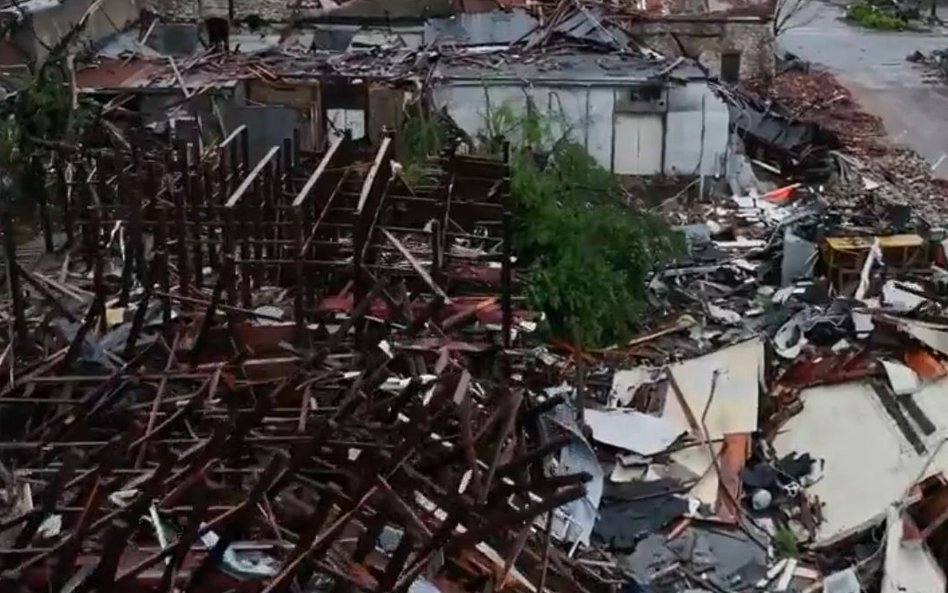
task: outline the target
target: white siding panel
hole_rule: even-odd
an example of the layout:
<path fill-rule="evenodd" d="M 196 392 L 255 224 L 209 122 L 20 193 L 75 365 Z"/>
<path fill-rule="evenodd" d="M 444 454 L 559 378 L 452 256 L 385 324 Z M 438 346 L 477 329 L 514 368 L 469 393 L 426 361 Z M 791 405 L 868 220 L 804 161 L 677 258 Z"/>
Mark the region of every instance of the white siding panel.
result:
<path fill-rule="evenodd" d="M 548 118 L 551 142 L 557 141 L 566 133 L 571 140 L 585 146 L 587 133 L 586 102 L 587 88 L 526 88 L 512 85 L 491 86 L 487 92 L 482 86 L 450 85 L 436 87 L 432 94 L 434 105 L 439 109 L 446 108 L 449 114 L 464 131 L 475 138 L 486 131 L 489 111 L 495 112 L 505 105 L 519 115 L 525 113 L 528 95 L 538 110 Z M 510 140 L 515 143 L 521 139 L 511 135 Z"/>
<path fill-rule="evenodd" d="M 548 128 L 552 126 L 552 121 L 547 110 L 550 99 L 550 87 L 531 87 L 524 88 L 524 91 L 530 98 L 534 107 L 537 111 L 541 120 L 542 125 Z M 544 144 L 543 148 L 549 148 L 552 144 L 554 138 L 545 131 L 542 140 Z"/>
<path fill-rule="evenodd" d="M 587 116 L 587 88 L 583 87 L 578 88 L 556 87 L 550 89 L 546 106 L 551 125 L 552 140 L 556 142 L 565 137 L 570 141 L 585 147 L 588 133 L 589 122 Z"/>
<path fill-rule="evenodd" d="M 486 87 L 473 85 L 443 85 L 435 88 L 431 96 L 435 106 L 438 110 L 445 109 L 459 127 L 474 139 L 488 130 L 489 112 L 495 112 L 502 106 L 507 105 L 516 113 L 522 113 L 526 106 L 526 97 L 520 87 L 511 85 Z M 520 138 L 509 138 L 513 142 L 517 142 Z"/>
<path fill-rule="evenodd" d="M 431 95 L 433 103 L 438 110 L 445 109 L 456 124 L 470 136 L 475 137 L 483 126 L 483 111 L 485 103 L 485 95 L 483 89 L 472 86 L 453 86 L 445 85 L 436 87 Z"/>
<path fill-rule="evenodd" d="M 480 112 L 480 130 L 487 130 L 488 122 L 497 123 L 497 115 L 489 115 L 498 113 L 502 109 L 508 109 L 518 115 L 526 112 L 527 106 L 527 97 L 521 86 L 488 86 L 488 92 L 490 101 L 489 108 L 484 103 L 484 86 L 478 89 L 482 96 L 481 102 L 483 106 Z M 511 134 L 509 130 L 499 130 L 515 145 L 523 141 L 516 128 Z"/>
<path fill-rule="evenodd" d="M 669 111 L 701 111 L 702 107 L 702 101 L 706 94 L 711 93 L 707 86 L 702 82 L 696 82 L 682 85 L 671 85 L 668 89 L 668 107 Z"/>
<path fill-rule="evenodd" d="M 669 175 L 714 175 L 720 173 L 720 162 L 727 151 L 729 115 L 726 104 L 714 95 L 705 83 L 697 82 L 669 89 L 669 108 L 665 141 L 665 173 Z"/>
<path fill-rule="evenodd" d="M 366 114 L 364 110 L 339 109 L 327 109 L 326 116 L 329 121 L 328 132 L 329 136 L 335 138 L 343 135 L 346 130 L 350 130 L 352 139 L 355 140 L 365 137 L 366 125 Z"/>
<path fill-rule="evenodd" d="M 528 92 L 537 108 L 546 111 L 554 142 L 566 134 L 568 138 L 582 145 L 596 162 L 607 169 L 626 175 L 649 175 L 663 172 L 672 175 L 717 175 L 728 144 L 728 111 L 726 105 L 712 93 L 704 82 L 671 87 L 668 94 L 668 113 L 663 118 L 653 114 L 644 118 L 630 114 L 614 115 L 616 88 L 576 86 L 525 87 L 513 84 L 485 86 L 472 84 L 452 84 L 448 82 L 432 90 L 433 103 L 438 109 L 445 108 L 454 121 L 471 137 L 476 138 L 486 130 L 488 118 L 488 97 L 491 110 L 495 111 L 505 105 L 517 113 L 525 112 Z M 519 142 L 520 138 L 511 137 L 513 143 Z M 656 125 L 662 133 L 656 135 Z"/>
<path fill-rule="evenodd" d="M 588 117 L 588 131 L 586 147 L 589 154 L 597 163 L 608 170 L 613 170 L 612 154 L 614 126 L 613 122 L 614 94 L 613 88 L 591 88 L 589 92 Z"/>

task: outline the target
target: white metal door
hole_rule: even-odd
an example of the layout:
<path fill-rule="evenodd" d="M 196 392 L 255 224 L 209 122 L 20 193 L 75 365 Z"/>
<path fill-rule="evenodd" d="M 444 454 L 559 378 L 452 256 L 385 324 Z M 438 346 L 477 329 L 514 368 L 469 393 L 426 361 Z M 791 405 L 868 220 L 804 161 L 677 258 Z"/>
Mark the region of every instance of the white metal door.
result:
<path fill-rule="evenodd" d="M 661 113 L 617 113 L 615 120 L 614 151 L 614 173 L 622 175 L 651 175 L 661 173 L 662 157 L 663 122 Z"/>

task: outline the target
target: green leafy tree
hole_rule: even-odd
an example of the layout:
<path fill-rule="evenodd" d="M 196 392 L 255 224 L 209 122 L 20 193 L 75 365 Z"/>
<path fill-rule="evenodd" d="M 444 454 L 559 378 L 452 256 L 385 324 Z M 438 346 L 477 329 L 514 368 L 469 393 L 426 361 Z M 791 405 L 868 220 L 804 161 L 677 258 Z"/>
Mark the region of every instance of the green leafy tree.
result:
<path fill-rule="evenodd" d="M 71 81 L 73 47 L 79 42 L 89 18 L 100 6 L 100 0 L 92 3 L 76 23 L 51 46 L 45 46 L 48 55 L 39 63 L 27 62 L 27 73 L 2 74 L 2 85 L 13 92 L 0 105 L 0 184 L 4 207 L 18 201 L 19 197 L 25 198 L 23 205 L 29 209 L 36 194 L 45 182 L 45 168 L 52 152 L 64 149 L 75 150 L 94 122 L 94 109 L 92 101 L 76 96 Z"/>
<path fill-rule="evenodd" d="M 684 240 L 661 219 L 628 207 L 622 198 L 621 188 L 614 177 L 595 163 L 582 147 L 572 144 L 560 144 L 554 150 L 547 165 L 542 169 L 526 153 L 517 153 L 512 162 L 512 190 L 516 223 L 515 252 L 527 266 L 529 298 L 533 306 L 547 313 L 553 333 L 583 345 L 604 345 L 628 338 L 635 330 L 645 307 L 645 283 L 647 275 L 657 266 L 682 252 Z"/>
<path fill-rule="evenodd" d="M 424 178 L 426 163 L 433 156 L 440 154 L 445 145 L 447 133 L 444 124 L 438 114 L 431 114 L 419 109 L 407 118 L 397 138 L 399 143 L 399 154 L 404 167 L 403 178 L 411 186 L 417 185 Z"/>
<path fill-rule="evenodd" d="M 583 346 L 607 345 L 628 338 L 635 330 L 645 309 L 645 282 L 651 270 L 684 252 L 684 238 L 662 219 L 629 206 L 618 179 L 595 162 L 582 147 L 563 139 L 550 139 L 551 121 L 531 108 L 519 116 L 504 105 L 489 118 L 485 139 L 495 145 L 499 133 L 523 143 L 511 152 L 511 188 L 515 223 L 514 250 L 527 274 L 526 285 L 531 306 L 546 312 L 553 333 Z M 543 158 L 537 159 L 536 147 L 542 148 Z"/>
<path fill-rule="evenodd" d="M 646 306 L 645 281 L 653 269 L 684 252 L 684 238 L 660 218 L 631 207 L 617 177 L 597 164 L 582 147 L 567 140 L 569 121 L 552 109 L 542 114 L 528 102 L 525 112 L 508 105 L 491 106 L 488 96 L 484 127 L 476 137 L 480 149 L 496 155 L 510 142 L 512 211 L 514 216 L 514 252 L 526 277 L 524 282 L 531 307 L 546 313 L 553 334 L 583 346 L 607 345 L 628 338 L 636 330 Z M 446 124 L 437 115 L 418 112 L 408 119 L 399 137 L 405 179 L 420 179 L 426 159 L 446 146 Z"/>

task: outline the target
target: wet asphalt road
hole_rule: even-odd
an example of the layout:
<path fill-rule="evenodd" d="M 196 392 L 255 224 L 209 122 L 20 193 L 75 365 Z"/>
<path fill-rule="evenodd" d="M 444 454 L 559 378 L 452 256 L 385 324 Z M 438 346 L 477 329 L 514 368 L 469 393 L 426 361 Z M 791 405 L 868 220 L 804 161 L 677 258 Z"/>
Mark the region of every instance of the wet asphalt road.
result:
<path fill-rule="evenodd" d="M 828 68 L 849 88 L 867 111 L 882 118 L 890 138 L 914 149 L 931 164 L 939 177 L 948 179 L 948 84 L 932 81 L 932 76 L 921 68 L 906 61 L 906 56 L 917 50 L 927 54 L 935 49 L 948 48 L 948 34 L 944 31 L 920 32 L 876 32 L 853 27 L 840 20 L 842 9 L 834 5 L 813 0 L 798 20 L 799 26 L 785 32 L 778 40 L 778 46 L 811 62 Z M 948 7 L 942 7 L 940 16 L 948 19 Z"/>

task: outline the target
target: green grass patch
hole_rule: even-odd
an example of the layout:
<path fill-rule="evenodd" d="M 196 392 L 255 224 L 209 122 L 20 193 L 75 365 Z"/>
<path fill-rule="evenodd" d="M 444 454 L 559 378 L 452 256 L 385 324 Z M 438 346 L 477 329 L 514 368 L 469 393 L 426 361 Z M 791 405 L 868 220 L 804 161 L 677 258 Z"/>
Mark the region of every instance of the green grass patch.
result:
<path fill-rule="evenodd" d="M 847 9 L 846 16 L 847 20 L 851 21 L 863 27 L 878 30 L 892 30 L 901 31 L 905 29 L 908 25 L 907 21 L 900 17 L 889 14 L 878 7 L 866 2 L 858 2 L 850 5 Z"/>

